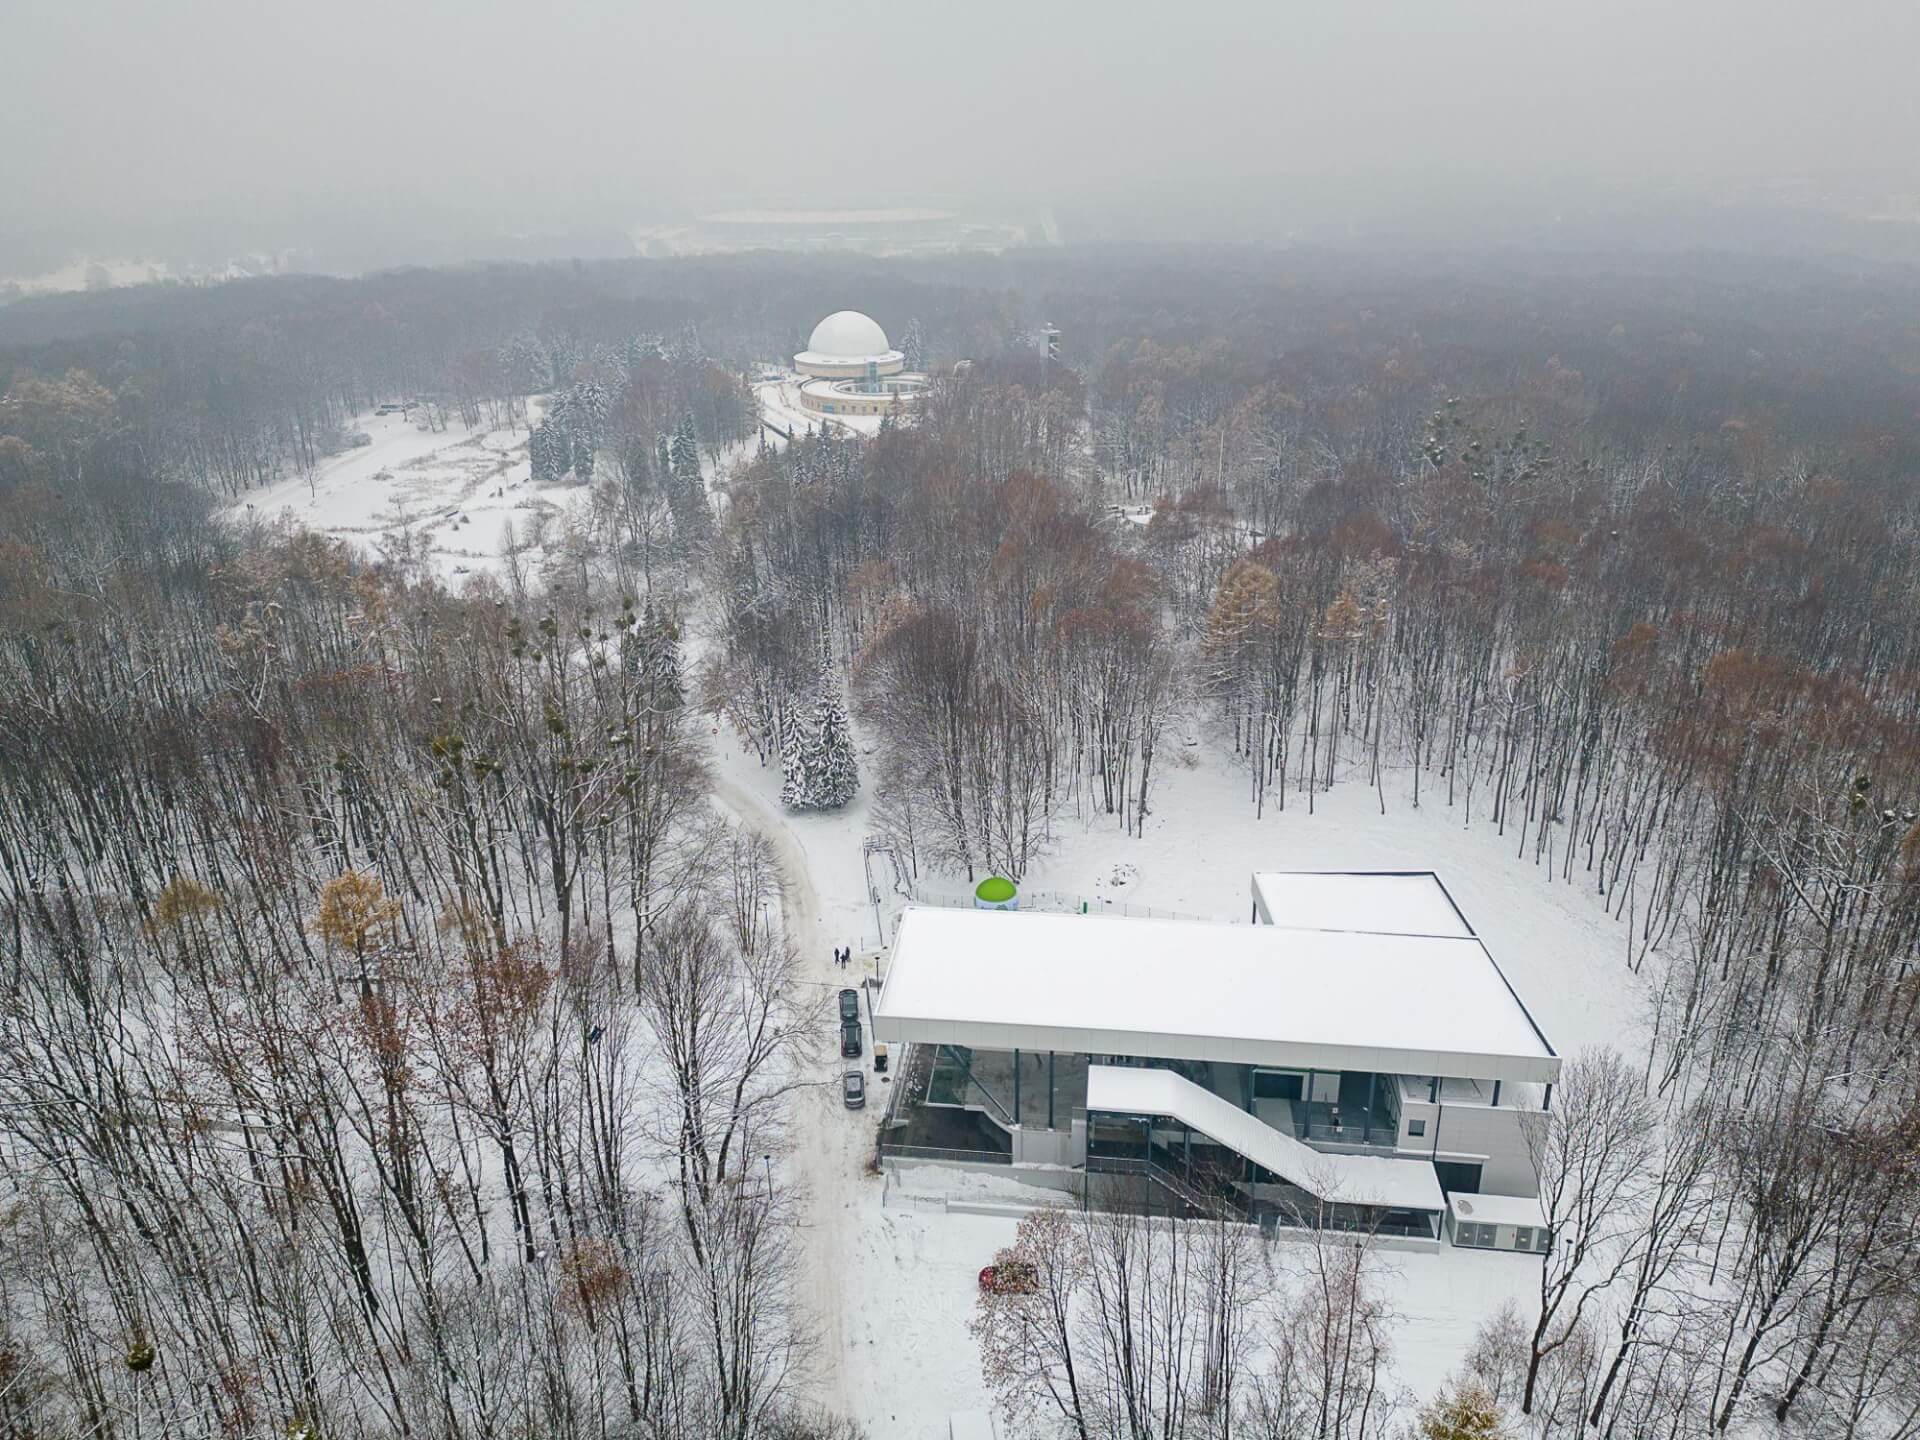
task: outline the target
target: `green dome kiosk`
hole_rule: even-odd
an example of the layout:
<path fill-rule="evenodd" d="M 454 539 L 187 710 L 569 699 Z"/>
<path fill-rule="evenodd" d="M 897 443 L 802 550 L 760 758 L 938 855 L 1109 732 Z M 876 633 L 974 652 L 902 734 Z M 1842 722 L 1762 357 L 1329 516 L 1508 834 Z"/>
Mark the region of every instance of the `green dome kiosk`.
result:
<path fill-rule="evenodd" d="M 1013 911 L 1018 909 L 1018 894 L 1016 886 L 1004 877 L 990 876 L 979 882 L 974 894 L 974 904 L 976 909 Z"/>

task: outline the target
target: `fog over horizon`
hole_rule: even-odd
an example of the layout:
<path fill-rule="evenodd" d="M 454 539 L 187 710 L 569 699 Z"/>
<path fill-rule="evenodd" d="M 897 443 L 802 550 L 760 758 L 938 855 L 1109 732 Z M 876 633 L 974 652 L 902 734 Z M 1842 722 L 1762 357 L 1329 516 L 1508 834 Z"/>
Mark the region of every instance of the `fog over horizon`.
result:
<path fill-rule="evenodd" d="M 1920 215 L 1920 100 L 1907 72 L 1920 46 L 1920 7 L 1856 0 L 1816 7 L 1782 1 L 1540 6 L 1488 0 L 1331 6 L 1231 2 L 1180 12 L 1142 4 L 1031 6 L 995 0 L 947 9 L 868 3 L 635 6 L 587 0 L 547 13 L 492 2 L 258 7 L 217 0 L 149 6 L 122 0 L 14 0 L 0 47 L 0 244 L 17 249 L 334 245 L 356 236 L 390 259 L 448 260 L 488 253 L 492 235 L 550 235 L 611 254 L 633 221 L 715 204 L 876 205 L 940 196 L 971 205 L 1057 208 L 1080 221 L 1070 234 L 1270 241 L 1292 230 L 1446 214 L 1459 235 L 1536 222 L 1595 196 L 1678 204 L 1770 201 L 1913 228 Z"/>

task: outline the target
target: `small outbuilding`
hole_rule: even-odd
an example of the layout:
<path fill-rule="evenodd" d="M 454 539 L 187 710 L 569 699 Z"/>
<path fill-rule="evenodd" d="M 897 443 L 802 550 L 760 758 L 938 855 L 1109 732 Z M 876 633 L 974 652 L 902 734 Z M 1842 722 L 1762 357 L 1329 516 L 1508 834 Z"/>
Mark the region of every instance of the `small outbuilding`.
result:
<path fill-rule="evenodd" d="M 1494 1249 L 1544 1255 L 1550 1247 L 1550 1232 L 1538 1198 L 1455 1192 L 1448 1197 L 1447 1232 L 1452 1245 L 1465 1248 Z"/>
<path fill-rule="evenodd" d="M 1013 911 L 1018 909 L 1018 891 L 1013 882 L 1001 876 L 988 876 L 976 886 L 974 901 L 975 909 Z"/>

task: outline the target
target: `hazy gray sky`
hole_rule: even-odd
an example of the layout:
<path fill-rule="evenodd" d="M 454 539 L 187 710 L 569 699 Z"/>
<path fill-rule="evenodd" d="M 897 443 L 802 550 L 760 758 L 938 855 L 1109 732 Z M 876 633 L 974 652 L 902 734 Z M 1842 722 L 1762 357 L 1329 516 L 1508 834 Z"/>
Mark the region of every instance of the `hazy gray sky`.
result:
<path fill-rule="evenodd" d="M 580 0 L 548 6 L 485 0 L 0 0 L 0 223 L 93 216 L 131 224 L 187 216 L 438 205 L 497 209 L 527 202 L 598 217 L 626 212 L 641 197 L 853 198 L 939 190 L 1033 198 L 1104 195 L 1167 179 L 1211 183 L 1305 174 L 1380 178 L 1434 172 L 1521 183 L 1545 175 L 1701 183 L 1780 174 L 1913 173 L 1920 150 L 1920 5 L 1908 0 L 1263 0 L 1189 4 L 783 0 L 715 0 L 685 5 Z"/>

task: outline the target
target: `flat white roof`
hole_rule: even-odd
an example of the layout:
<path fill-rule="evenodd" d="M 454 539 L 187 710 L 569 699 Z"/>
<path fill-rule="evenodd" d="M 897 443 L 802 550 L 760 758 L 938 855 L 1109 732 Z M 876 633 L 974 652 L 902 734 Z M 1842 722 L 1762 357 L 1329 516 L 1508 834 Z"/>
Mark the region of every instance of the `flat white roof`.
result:
<path fill-rule="evenodd" d="M 1189 921 L 911 907 L 900 917 L 875 1018 L 875 1038 L 892 1041 L 1202 1060 L 1551 1083 L 1561 1065 L 1476 938 L 1363 934 Z"/>
<path fill-rule="evenodd" d="M 1087 1110 L 1174 1118 L 1255 1162 L 1268 1171 L 1321 1198 L 1331 1202 L 1439 1211 L 1444 1201 L 1434 1168 L 1430 1161 L 1318 1152 L 1174 1072 L 1159 1068 L 1094 1066 L 1088 1067 Z"/>
<path fill-rule="evenodd" d="M 1448 1196 L 1448 1206 L 1457 1218 L 1476 1223 L 1536 1227 L 1542 1227 L 1547 1224 L 1538 1198 L 1455 1192 Z"/>
<path fill-rule="evenodd" d="M 1252 876 L 1253 895 L 1266 923 L 1289 928 L 1411 935 L 1470 937 L 1474 934 L 1434 873 L 1258 872 Z"/>

